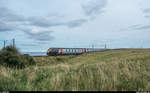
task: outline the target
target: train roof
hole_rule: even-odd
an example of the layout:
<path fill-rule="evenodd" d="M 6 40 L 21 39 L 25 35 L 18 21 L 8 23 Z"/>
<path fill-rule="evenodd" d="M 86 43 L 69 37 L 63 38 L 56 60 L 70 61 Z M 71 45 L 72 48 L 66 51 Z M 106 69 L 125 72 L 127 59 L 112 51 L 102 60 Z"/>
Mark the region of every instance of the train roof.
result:
<path fill-rule="evenodd" d="M 48 49 L 106 49 L 104 48 L 61 48 L 55 47 L 57 48 L 53 47 Z"/>

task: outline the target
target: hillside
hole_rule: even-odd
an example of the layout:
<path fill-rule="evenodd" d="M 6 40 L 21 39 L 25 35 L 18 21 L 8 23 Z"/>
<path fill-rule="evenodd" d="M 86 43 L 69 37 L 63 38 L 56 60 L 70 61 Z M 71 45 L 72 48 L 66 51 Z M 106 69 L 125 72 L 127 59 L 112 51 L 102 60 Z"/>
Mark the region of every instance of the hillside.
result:
<path fill-rule="evenodd" d="M 37 66 L 31 66 L 25 69 L 21 70 L 16 70 L 8 68 L 2 67 L 1 65 L 0 70 L 0 90 L 25 90 L 29 91 L 42 90 L 40 91 L 48 90 L 52 90 L 53 91 L 58 90 L 62 91 L 63 90 L 70 90 L 74 91 L 81 90 L 85 91 L 86 90 L 93 90 L 91 91 L 98 90 L 133 90 L 137 91 L 148 90 L 150 91 L 150 49 L 121 49 L 119 50 L 111 50 L 100 52 L 90 53 L 78 56 L 69 56 L 47 57 L 36 57 L 34 58 L 37 63 Z"/>

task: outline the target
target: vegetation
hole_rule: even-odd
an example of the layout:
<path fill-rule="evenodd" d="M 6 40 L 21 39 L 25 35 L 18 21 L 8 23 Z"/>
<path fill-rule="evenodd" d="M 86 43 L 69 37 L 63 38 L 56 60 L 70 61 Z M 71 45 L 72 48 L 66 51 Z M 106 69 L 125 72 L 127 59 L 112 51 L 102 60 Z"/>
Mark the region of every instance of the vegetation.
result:
<path fill-rule="evenodd" d="M 4 67 L 2 65 L 0 68 L 0 90 L 12 90 L 10 91 L 17 90 L 21 90 L 34 91 L 38 90 L 42 91 L 49 90 L 54 91 L 58 90 L 61 91 L 65 90 L 78 91 L 78 90 L 82 91 L 86 91 L 91 90 L 91 91 L 106 90 L 120 90 L 124 91 L 128 90 L 143 91 L 150 91 L 150 50 L 148 49 L 130 49 L 126 50 L 112 50 L 100 52 L 90 53 L 78 56 L 50 57 L 36 57 L 34 58 L 37 63 L 37 65 L 35 66 L 31 66 L 27 68 L 18 70 Z"/>
<path fill-rule="evenodd" d="M 17 48 L 16 48 L 12 46 L 7 46 L 7 47 L 2 49 L 0 52 L 0 65 L 1 65 L 12 68 L 22 68 L 20 69 L 27 67 L 31 65 L 35 65 L 35 60 L 34 62 L 33 58 L 28 55 L 21 55 Z"/>

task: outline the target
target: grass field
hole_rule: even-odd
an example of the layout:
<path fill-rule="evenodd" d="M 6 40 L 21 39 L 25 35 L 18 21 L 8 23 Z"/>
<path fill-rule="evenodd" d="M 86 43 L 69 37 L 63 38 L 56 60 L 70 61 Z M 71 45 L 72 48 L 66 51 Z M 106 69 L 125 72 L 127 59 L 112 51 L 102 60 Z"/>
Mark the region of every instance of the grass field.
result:
<path fill-rule="evenodd" d="M 34 58 L 37 63 L 37 66 L 31 66 L 25 69 L 19 70 L 17 70 L 0 66 L 0 91 L 4 90 L 19 91 L 23 90 L 30 91 L 37 91 L 35 90 L 44 91 L 64 91 L 62 90 L 69 91 L 67 90 L 76 91 L 92 91 L 109 90 L 113 91 L 120 90 L 124 91 L 128 90 L 143 91 L 150 91 L 150 49 L 128 49 L 124 50 L 111 50 L 100 52 L 90 53 L 78 56 L 70 56 L 48 57 L 36 57 Z"/>

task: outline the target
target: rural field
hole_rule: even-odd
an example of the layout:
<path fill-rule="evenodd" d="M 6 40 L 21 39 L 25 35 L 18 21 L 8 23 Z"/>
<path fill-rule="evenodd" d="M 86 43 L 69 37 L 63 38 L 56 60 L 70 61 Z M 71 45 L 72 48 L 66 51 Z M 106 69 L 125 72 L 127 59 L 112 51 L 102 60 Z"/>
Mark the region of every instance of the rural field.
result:
<path fill-rule="evenodd" d="M 68 56 L 46 57 L 34 57 L 35 63 L 36 61 L 36 66 L 30 66 L 24 69 L 15 69 L 9 68 L 2 66 L 0 66 L 0 91 L 23 91 L 21 90 L 30 91 L 84 91 L 104 91 L 106 90 L 111 91 L 115 91 L 119 90 L 123 91 L 127 91 L 131 90 L 136 91 L 150 91 L 150 49 L 120 49 L 116 50 L 108 50 L 100 52 L 90 53 L 85 54 L 77 56 Z"/>

